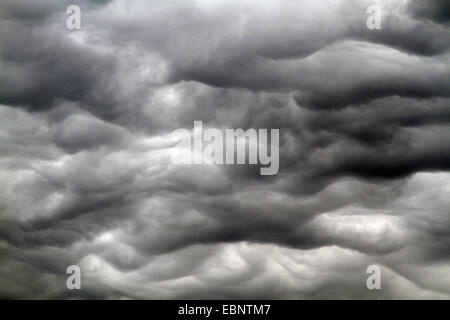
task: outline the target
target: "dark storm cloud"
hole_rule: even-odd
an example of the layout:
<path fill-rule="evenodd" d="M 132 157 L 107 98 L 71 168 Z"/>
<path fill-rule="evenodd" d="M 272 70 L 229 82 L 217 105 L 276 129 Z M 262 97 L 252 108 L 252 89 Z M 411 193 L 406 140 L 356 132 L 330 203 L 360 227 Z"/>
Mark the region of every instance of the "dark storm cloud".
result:
<path fill-rule="evenodd" d="M 409 9 L 413 14 L 413 15 L 420 18 L 430 19 L 437 22 L 444 23 L 448 23 L 450 18 L 450 4 L 447 0 L 426 1 L 415 0 L 411 1 L 410 0 Z"/>
<path fill-rule="evenodd" d="M 345 39 L 354 39 L 379 43 L 417 54 L 435 55 L 446 53 L 450 42 L 450 34 L 446 27 L 413 20 L 396 10 L 384 17 L 382 30 L 372 31 L 366 28 L 366 5 L 360 1 L 314 3 L 289 2 L 285 5 L 267 4 L 255 12 L 250 5 L 241 7 L 223 3 L 215 10 L 209 11 L 187 4 L 157 2 L 153 5 L 141 3 L 137 6 L 151 18 L 143 20 L 142 14 L 119 16 L 110 5 L 102 13 L 95 9 L 90 15 L 90 2 L 82 2 L 82 8 L 88 11 L 83 20 L 86 28 L 96 30 L 100 27 L 111 51 L 115 51 L 114 40 L 117 44 L 137 40 L 168 59 L 171 80 L 196 80 L 217 86 L 238 87 L 261 90 L 300 90 L 298 101 L 313 107 L 341 107 L 353 102 L 363 102 L 373 98 L 396 94 L 415 97 L 448 96 L 448 82 L 444 87 L 434 84 L 445 84 L 449 76 L 448 67 L 440 70 L 429 69 L 423 74 L 414 72 L 415 60 L 406 70 L 389 71 L 388 79 L 379 80 L 376 66 L 367 61 L 371 57 L 357 56 L 366 67 L 361 71 L 363 78 L 352 83 L 351 77 L 342 70 L 328 73 L 326 86 L 319 63 L 327 70 L 334 67 L 337 60 L 346 59 L 346 53 L 319 54 L 318 61 L 312 57 L 303 61 L 296 58 L 310 56 L 327 46 Z M 25 24 L 15 20 L 15 12 L 30 10 L 23 1 L 18 4 L 6 3 L 6 11 L 12 19 L 3 21 L 5 45 L 1 56 L 6 59 L 4 83 L 0 102 L 39 108 L 52 106 L 57 98 L 79 101 L 94 113 L 105 112 L 105 116 L 117 116 L 116 106 L 129 104 L 130 95 L 122 96 L 112 79 L 119 75 L 114 66 L 117 58 L 107 52 L 100 52 L 67 39 L 67 34 L 55 33 L 56 9 L 48 4 L 39 10 L 51 13 L 45 25 Z M 27 65 L 14 63 L 17 59 L 28 61 Z M 329 31 L 317 32 L 317 24 Z M 343 77 L 349 80 L 346 86 L 339 80 Z M 16 79 L 16 73 L 27 75 Z M 312 14 L 316 21 L 307 17 Z M 24 46 L 32 49 L 21 50 Z"/>
<path fill-rule="evenodd" d="M 448 99 L 424 100 L 405 99 L 397 97 L 380 99 L 363 106 L 354 106 L 341 111 L 320 111 L 303 113 L 301 119 L 298 124 L 299 136 L 311 136 L 308 140 L 303 139 L 304 142 L 291 149 L 296 150 L 303 149 L 309 156 L 303 159 L 298 158 L 296 153 L 285 152 L 285 163 L 294 165 L 293 171 L 302 167 L 314 177 L 341 174 L 359 175 L 365 177 L 384 178 L 405 176 L 417 171 L 428 170 L 448 170 L 450 165 L 447 153 L 441 151 L 448 149 Z M 323 163 L 318 157 L 326 157 L 327 161 Z"/>
<path fill-rule="evenodd" d="M 369 30 L 366 25 L 368 1 L 168 1 L 80 1 L 83 29 L 71 32 L 65 28 L 66 8 L 72 1 L 7 1 L 0 3 L 0 298 L 375 298 L 449 298 L 449 167 L 449 57 L 450 37 L 445 1 L 382 1 L 382 30 Z M 261 177 L 257 166 L 176 166 L 169 160 L 178 140 L 170 133 L 179 127 L 191 130 L 195 119 L 212 128 L 280 128 L 280 173 L 272 177 Z M 365 289 L 366 268 L 373 263 L 383 267 L 383 291 L 377 294 Z M 79 264 L 83 273 L 83 290 L 76 292 L 65 289 L 66 266 Z"/>

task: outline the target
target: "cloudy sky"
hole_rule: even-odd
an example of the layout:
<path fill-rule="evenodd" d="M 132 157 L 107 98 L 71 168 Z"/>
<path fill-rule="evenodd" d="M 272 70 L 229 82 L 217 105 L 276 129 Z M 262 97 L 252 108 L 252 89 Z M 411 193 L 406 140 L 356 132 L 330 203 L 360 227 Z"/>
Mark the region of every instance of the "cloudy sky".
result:
<path fill-rule="evenodd" d="M 450 38 L 449 1 L 393 0 L 178 0 L 90 0 L 0 0 L 0 298 L 49 299 L 81 298 L 100 299 L 254 298 L 259 299 L 401 299 L 405 298 L 450 299 Z M 177 143 L 171 133 L 178 128 L 192 129 L 196 119 L 209 128 L 280 129 L 280 170 L 276 176 L 260 176 L 257 165 L 174 165 L 169 158 Z M 381 291 L 366 289 L 366 268 L 374 263 L 382 269 Z M 66 289 L 66 267 L 78 264 L 82 273 L 82 290 Z M 81 30 L 66 29 L 66 8 L 74 3 L 81 7 Z M 382 9 L 381 31 L 367 29 L 367 6 L 376 4 Z"/>

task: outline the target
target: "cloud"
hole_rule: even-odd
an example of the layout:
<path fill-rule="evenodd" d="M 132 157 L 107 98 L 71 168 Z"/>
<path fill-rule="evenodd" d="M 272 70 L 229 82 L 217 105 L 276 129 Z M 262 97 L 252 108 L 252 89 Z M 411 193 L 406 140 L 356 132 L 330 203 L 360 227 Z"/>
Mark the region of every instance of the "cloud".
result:
<path fill-rule="evenodd" d="M 263 1 L 257 5 L 252 1 L 79 1 L 82 12 L 82 30 L 69 32 L 65 27 L 67 1 L 3 1 L 0 5 L 0 141 L 0 298 L 51 299 L 193 298 L 382 299 L 450 298 L 448 275 L 450 261 L 448 221 L 450 181 L 449 134 L 449 30 L 443 1 L 379 1 L 383 13 L 381 31 L 366 28 L 368 1 Z M 280 129 L 280 170 L 277 176 L 261 177 L 257 166 L 175 165 L 170 160 L 177 141 L 172 132 L 180 128 L 191 130 L 196 119 L 209 128 Z M 83 291 L 66 290 L 66 268 L 73 263 L 82 268 Z M 382 291 L 366 290 L 366 268 L 373 263 L 382 266 Z"/>

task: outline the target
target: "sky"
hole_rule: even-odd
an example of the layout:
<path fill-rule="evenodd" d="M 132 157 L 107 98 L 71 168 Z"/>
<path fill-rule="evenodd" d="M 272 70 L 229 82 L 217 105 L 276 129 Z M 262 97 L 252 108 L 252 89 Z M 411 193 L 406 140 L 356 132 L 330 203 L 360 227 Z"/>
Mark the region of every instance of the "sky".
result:
<path fill-rule="evenodd" d="M 79 0 L 1 0 L 0 5 L 0 299 L 450 299 L 450 1 L 409 0 L 214 0 Z M 194 121 L 202 121 L 204 128 L 279 129 L 279 173 L 261 177 L 258 165 L 176 165 L 169 159 L 178 142 L 172 133 L 178 129 L 192 130 Z M 68 290 L 66 268 L 72 264 L 81 267 L 81 290 Z M 81 8 L 81 30 L 68 30 L 66 7 L 76 4 Z M 381 267 L 381 290 L 367 289 L 367 266 Z M 368 6 L 375 5 L 381 10 L 381 29 L 367 28 Z"/>

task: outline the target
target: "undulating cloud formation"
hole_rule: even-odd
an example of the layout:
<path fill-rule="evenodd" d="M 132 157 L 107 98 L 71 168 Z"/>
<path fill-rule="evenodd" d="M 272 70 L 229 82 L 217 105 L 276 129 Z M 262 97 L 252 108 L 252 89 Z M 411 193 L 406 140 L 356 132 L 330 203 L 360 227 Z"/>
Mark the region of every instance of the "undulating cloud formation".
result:
<path fill-rule="evenodd" d="M 1 0 L 0 5 L 0 299 L 165 299 L 188 298 L 223 299 L 450 299 L 450 2 L 413 0 L 149 0 L 44 0 Z M 184 128 L 191 131 L 195 120 L 209 128 L 280 129 L 279 172 L 275 176 L 261 176 L 257 165 L 175 165 L 169 159 L 178 142 L 173 130 Z M 66 289 L 66 267 L 78 264 L 82 273 L 82 290 Z M 76 4 L 81 8 L 81 30 L 66 29 L 66 7 Z M 368 265 L 381 266 L 381 290 L 369 290 L 366 286 Z M 381 29 L 368 29 L 366 22 L 370 4 L 381 7 Z"/>

